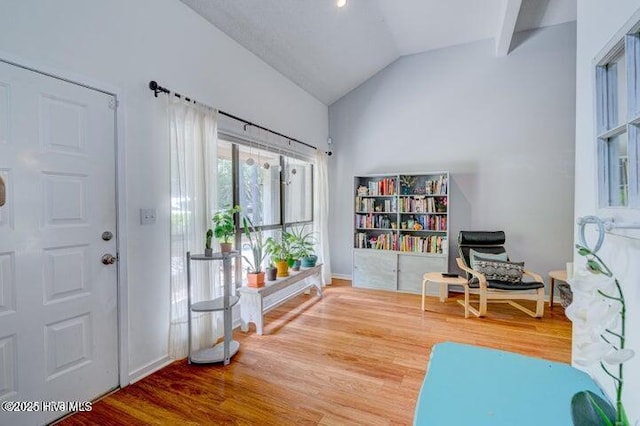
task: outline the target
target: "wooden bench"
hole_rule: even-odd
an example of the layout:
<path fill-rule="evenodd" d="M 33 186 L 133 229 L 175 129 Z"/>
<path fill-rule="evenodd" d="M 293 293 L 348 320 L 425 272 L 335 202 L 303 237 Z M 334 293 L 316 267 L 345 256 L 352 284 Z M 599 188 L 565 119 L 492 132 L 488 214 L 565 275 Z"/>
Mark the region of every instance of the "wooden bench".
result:
<path fill-rule="evenodd" d="M 260 288 L 251 288 L 244 286 L 239 289 L 240 294 L 241 330 L 246 333 L 250 322 L 254 323 L 256 327 L 256 333 L 262 336 L 264 322 L 263 318 L 264 314 L 287 300 L 308 290 L 312 287 L 316 288 L 318 297 L 322 298 L 322 289 L 321 270 L 322 264 L 318 264 L 310 268 L 303 268 L 299 271 L 290 271 L 288 277 L 279 278 L 275 281 L 271 282 L 267 282 L 265 286 Z"/>
<path fill-rule="evenodd" d="M 571 400 L 573 395 L 580 391 L 589 390 L 604 398 L 603 394 L 591 377 L 570 365 L 488 348 L 446 342 L 434 345 L 426 376 L 417 399 L 413 425 L 420 426 L 461 425 L 522 426 L 565 426 L 573 424 L 571 416 Z"/>

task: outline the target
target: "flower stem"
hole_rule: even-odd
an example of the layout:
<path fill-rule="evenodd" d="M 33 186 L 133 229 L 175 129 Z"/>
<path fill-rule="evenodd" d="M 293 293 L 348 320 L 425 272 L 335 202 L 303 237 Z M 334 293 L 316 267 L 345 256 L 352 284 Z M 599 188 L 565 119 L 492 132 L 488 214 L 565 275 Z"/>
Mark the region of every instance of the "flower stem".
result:
<path fill-rule="evenodd" d="M 626 323 L 626 305 L 624 296 L 619 280 L 615 278 L 615 284 L 618 291 L 618 297 L 616 298 L 608 295 L 599 290 L 597 292 L 606 298 L 620 302 L 621 306 L 620 314 L 621 326 L 619 334 L 607 329 L 607 332 L 619 338 L 620 342 L 620 349 L 625 349 Z M 613 378 L 616 384 L 616 425 L 621 425 L 625 424 L 623 415 L 624 411 L 622 401 L 623 381 L 623 363 L 618 364 L 618 375 L 617 377 L 608 371 L 603 362 L 599 363 L 606 374 Z M 602 272 L 609 277 L 613 277 L 613 273 L 597 254 L 594 253 L 586 247 L 578 246 L 580 253 L 589 259 L 589 256 L 596 259 L 604 269 Z M 600 336 L 614 348 L 616 347 L 603 336 Z"/>
<path fill-rule="evenodd" d="M 611 296 L 605 293 L 600 290 L 598 290 L 598 293 L 604 297 L 608 299 L 614 300 L 622 303 L 623 299 L 616 297 Z"/>
<path fill-rule="evenodd" d="M 623 336 L 608 329 L 605 330 L 605 331 L 610 334 L 615 336 L 622 340 L 625 338 Z"/>
<path fill-rule="evenodd" d="M 601 338 L 607 343 L 612 346 L 614 350 L 618 350 L 619 348 L 617 347 L 609 340 L 603 335 L 600 335 Z"/>
<path fill-rule="evenodd" d="M 621 383 L 621 379 L 620 379 L 610 372 L 606 367 L 602 361 L 601 360 L 600 365 L 601 367 L 607 375 L 608 375 L 618 383 Z M 620 365 L 622 365 L 621 363 Z"/>

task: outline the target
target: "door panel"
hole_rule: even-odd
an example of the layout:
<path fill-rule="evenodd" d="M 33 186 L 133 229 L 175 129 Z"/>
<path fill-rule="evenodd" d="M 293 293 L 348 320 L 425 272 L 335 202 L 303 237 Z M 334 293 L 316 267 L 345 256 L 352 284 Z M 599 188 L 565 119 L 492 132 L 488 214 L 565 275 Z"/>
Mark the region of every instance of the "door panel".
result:
<path fill-rule="evenodd" d="M 354 250 L 354 269 L 352 286 L 357 287 L 391 290 L 396 290 L 397 264 L 397 255 L 394 253 L 370 251 L 362 251 Z"/>
<path fill-rule="evenodd" d="M 420 294 L 422 290 L 422 285 L 423 275 L 428 272 L 447 272 L 447 256 L 435 256 L 431 257 L 421 256 L 416 256 L 409 254 L 401 254 L 399 258 L 398 291 Z M 432 285 L 426 288 L 427 294 L 435 295 L 439 295 L 438 289 Z"/>
<path fill-rule="evenodd" d="M 118 385 L 117 296 L 117 273 L 115 265 L 102 265 L 101 258 L 104 253 L 116 254 L 117 240 L 103 241 L 100 236 L 105 230 L 116 234 L 115 155 L 115 123 L 112 96 L 0 62 L 0 172 L 7 189 L 7 202 L 0 210 L 0 399 L 27 401 L 90 401 Z M 62 412 L 20 414 L 0 412 L 0 424 L 25 425 L 42 424 L 66 414 Z"/>

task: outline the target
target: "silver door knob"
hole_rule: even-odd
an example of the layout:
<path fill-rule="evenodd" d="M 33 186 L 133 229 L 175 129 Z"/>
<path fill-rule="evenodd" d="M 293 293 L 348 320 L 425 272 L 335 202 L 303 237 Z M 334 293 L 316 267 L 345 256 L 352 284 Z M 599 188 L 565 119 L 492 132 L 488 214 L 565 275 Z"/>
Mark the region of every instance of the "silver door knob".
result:
<path fill-rule="evenodd" d="M 117 260 L 117 257 L 116 257 L 111 254 L 107 253 L 108 254 L 104 254 L 101 259 L 103 264 L 108 265 L 114 264 Z"/>

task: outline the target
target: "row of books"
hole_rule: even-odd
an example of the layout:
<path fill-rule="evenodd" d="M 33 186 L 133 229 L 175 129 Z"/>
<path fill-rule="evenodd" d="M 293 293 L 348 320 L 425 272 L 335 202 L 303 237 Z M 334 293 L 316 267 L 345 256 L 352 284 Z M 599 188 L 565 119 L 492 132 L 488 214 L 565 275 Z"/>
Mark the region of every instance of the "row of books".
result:
<path fill-rule="evenodd" d="M 355 227 L 359 229 L 391 229 L 392 227 L 391 221 L 388 216 L 384 215 L 362 214 L 355 214 Z M 420 224 L 422 230 L 441 231 L 447 231 L 447 216 L 426 214 L 428 215 L 418 215 L 414 218 L 412 220 Z M 413 225 L 409 223 L 409 230 L 413 229 Z"/>
<path fill-rule="evenodd" d="M 423 229 L 427 230 L 446 231 L 447 229 L 447 216 L 437 215 L 418 215 L 415 219 L 415 221 L 421 224 Z"/>
<path fill-rule="evenodd" d="M 391 227 L 390 223 L 390 219 L 384 215 L 376 215 L 370 214 L 366 215 L 360 214 L 355 215 L 355 228 L 378 228 L 387 229 Z"/>
<path fill-rule="evenodd" d="M 426 190 L 426 194 L 431 195 L 446 195 L 448 190 L 448 180 L 446 175 L 440 175 L 437 179 L 427 180 L 425 184 Z"/>
<path fill-rule="evenodd" d="M 439 199 L 431 197 L 417 197 L 415 198 L 402 198 L 400 201 L 400 212 L 430 213 L 441 212 L 446 212 L 446 203 L 444 199 Z"/>
<path fill-rule="evenodd" d="M 396 198 L 385 200 L 377 200 L 375 199 L 357 196 L 355 199 L 355 210 L 361 212 L 376 212 L 376 207 L 379 208 L 378 212 L 394 212 L 398 209 L 396 207 L 397 203 Z"/>
<path fill-rule="evenodd" d="M 405 235 L 400 236 L 394 233 L 381 234 L 369 236 L 367 233 L 360 232 L 355 235 L 354 247 L 381 250 L 391 250 L 405 252 L 439 254 L 446 253 L 447 249 L 447 238 L 444 236 L 434 236 L 420 237 Z"/>
<path fill-rule="evenodd" d="M 369 193 L 368 195 L 374 196 L 387 195 L 396 195 L 397 184 L 394 178 L 384 178 L 377 182 L 371 181 L 368 183 Z"/>
<path fill-rule="evenodd" d="M 438 236 L 434 235 L 426 237 L 418 237 L 405 235 L 400 237 L 400 251 L 407 252 L 441 254 L 446 251 L 447 238 L 443 236 Z"/>

